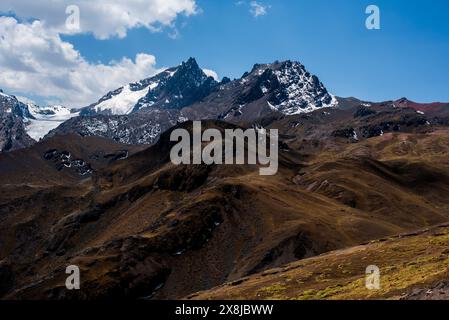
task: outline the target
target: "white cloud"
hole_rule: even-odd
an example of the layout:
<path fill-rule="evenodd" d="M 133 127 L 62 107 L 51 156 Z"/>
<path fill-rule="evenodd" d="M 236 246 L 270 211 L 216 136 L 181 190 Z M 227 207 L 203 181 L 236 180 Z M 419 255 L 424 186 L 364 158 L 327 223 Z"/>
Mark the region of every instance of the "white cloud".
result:
<path fill-rule="evenodd" d="M 103 1 L 81 0 L 0 0 L 0 12 L 12 12 L 16 18 L 0 16 L 0 87 L 24 95 L 31 95 L 51 103 L 58 103 L 73 107 L 82 107 L 95 101 L 105 93 L 128 83 L 148 77 L 161 70 L 156 67 L 156 57 L 143 53 L 137 54 L 134 60 L 124 57 L 118 61 L 112 61 L 107 64 L 89 62 L 68 42 L 61 39 L 60 35 L 79 33 L 88 33 L 99 39 L 107 39 L 113 37 L 125 38 L 129 29 L 144 27 L 156 32 L 168 26 L 170 37 L 176 38 L 180 35 L 175 23 L 179 15 L 188 16 L 201 13 L 194 0 L 113 0 Z M 78 5 L 80 16 L 80 28 L 75 30 L 66 26 L 66 21 L 69 16 L 66 12 L 67 6 Z"/>
<path fill-rule="evenodd" d="M 74 1 L 70 0 L 0 0 L 0 12 L 12 12 L 21 19 L 36 19 L 41 21 L 47 30 L 51 30 L 60 34 L 91 33 L 98 39 L 105 39 L 116 36 L 122 38 L 126 36 L 128 30 L 138 27 L 144 27 L 154 31 L 160 30 L 161 27 L 173 27 L 174 22 L 179 15 L 184 15 L 188 16 L 196 14 L 198 10 L 195 0 L 113 0 L 103 1 L 81 0 Z M 66 8 L 71 5 L 77 5 L 80 11 L 80 29 L 75 30 L 66 27 L 67 17 Z"/>
<path fill-rule="evenodd" d="M 218 74 L 214 71 L 209 69 L 203 69 L 203 72 L 208 76 L 213 78 L 217 81 L 220 81 L 219 78 Z"/>
<path fill-rule="evenodd" d="M 7 17 L 0 17 L 0 87 L 9 90 L 18 92 L 22 95 L 30 95 L 44 97 L 49 101 L 60 103 L 72 107 L 82 107 L 94 102 L 105 93 L 127 83 L 142 79 L 156 73 L 161 70 L 156 68 L 156 58 L 151 55 L 141 53 L 136 56 L 134 61 L 128 58 L 124 58 L 119 61 L 113 61 L 109 64 L 91 63 L 85 60 L 77 50 L 69 43 L 62 40 L 56 31 L 46 29 L 44 22 L 36 21 L 29 23 L 19 23 L 15 18 Z"/>
<path fill-rule="evenodd" d="M 270 7 L 271 6 L 264 5 L 255 1 L 251 1 L 250 6 L 250 13 L 255 17 L 263 16 L 267 14 Z"/>

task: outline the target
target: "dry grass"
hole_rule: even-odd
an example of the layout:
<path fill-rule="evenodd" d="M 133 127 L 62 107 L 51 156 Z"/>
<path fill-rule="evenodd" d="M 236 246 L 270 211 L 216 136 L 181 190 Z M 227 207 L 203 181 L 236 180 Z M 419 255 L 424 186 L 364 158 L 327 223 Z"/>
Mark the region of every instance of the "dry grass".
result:
<path fill-rule="evenodd" d="M 415 235 L 391 238 L 387 240 L 375 241 L 369 244 L 326 254 L 291 264 L 279 269 L 252 276 L 239 285 L 235 286 L 227 285 L 196 295 L 193 299 L 258 299 L 309 300 L 332 299 L 336 300 L 355 299 L 397 299 L 417 288 L 429 286 L 446 278 L 449 271 L 449 227 L 440 227 L 429 231 L 424 231 Z M 380 268 L 381 276 L 381 286 L 379 290 L 368 290 L 365 286 L 365 270 L 368 265 L 375 265 Z"/>

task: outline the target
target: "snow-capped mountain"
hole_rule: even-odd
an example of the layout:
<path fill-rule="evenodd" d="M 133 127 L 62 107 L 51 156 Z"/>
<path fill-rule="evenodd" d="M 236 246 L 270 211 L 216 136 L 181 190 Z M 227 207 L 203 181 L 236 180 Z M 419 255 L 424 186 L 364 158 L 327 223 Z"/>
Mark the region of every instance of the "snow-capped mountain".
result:
<path fill-rule="evenodd" d="M 290 115 L 311 112 L 317 109 L 325 107 L 335 107 L 338 103 L 336 99 L 333 95 L 329 94 L 327 90 L 315 75 L 311 75 L 300 63 L 296 62 L 287 61 L 279 64 L 275 64 L 268 66 L 262 66 L 257 72 L 267 73 L 268 82 L 273 88 L 272 81 L 274 81 L 274 87 L 271 96 L 268 101 L 273 108 L 285 114 Z M 269 90 L 263 82 L 261 90 L 265 92 Z"/>
<path fill-rule="evenodd" d="M 338 103 L 337 99 L 331 95 L 317 77 L 311 74 L 299 62 L 285 61 L 268 64 L 256 64 L 251 71 L 246 73 L 239 79 L 221 84 L 220 88 L 204 99 L 188 108 L 187 115 L 199 115 L 206 114 L 210 116 L 217 113 L 219 119 L 230 121 L 251 121 L 274 112 L 286 115 L 291 115 L 310 112 L 322 108 L 336 107 Z"/>
<path fill-rule="evenodd" d="M 52 130 L 69 119 L 78 116 L 80 113 L 70 109 L 63 106 L 56 105 L 52 106 L 41 107 L 36 105 L 32 103 L 27 103 L 27 109 L 30 115 L 24 117 L 24 122 L 26 127 L 26 131 L 30 137 L 37 141 L 41 139 Z"/>
<path fill-rule="evenodd" d="M 218 119 L 231 122 L 252 121 L 273 113 L 288 115 L 310 112 L 322 108 L 334 107 L 338 105 L 336 98 L 330 94 L 316 76 L 309 74 L 301 63 L 289 61 L 266 64 L 256 64 L 251 71 L 246 73 L 239 79 L 232 81 L 226 77 L 219 83 L 212 78 L 207 76 L 194 59 L 190 59 L 176 67 L 168 69 L 152 77 L 122 87 L 105 95 L 97 102 L 81 110 L 80 117 L 74 118 L 52 131 L 49 136 L 61 133 L 77 133 L 81 135 L 106 137 L 125 143 L 151 144 L 156 141 L 160 133 L 179 122 L 189 120 Z"/>
<path fill-rule="evenodd" d="M 83 115 L 101 114 L 116 115 L 124 115 L 150 108 L 161 109 L 180 109 L 193 103 L 207 96 L 217 87 L 218 83 L 211 77 L 207 76 L 205 72 L 199 67 L 195 59 L 191 58 L 189 60 L 176 67 L 168 69 L 152 77 L 142 80 L 138 82 L 129 84 L 108 93 L 97 102 L 83 109 L 81 113 Z"/>

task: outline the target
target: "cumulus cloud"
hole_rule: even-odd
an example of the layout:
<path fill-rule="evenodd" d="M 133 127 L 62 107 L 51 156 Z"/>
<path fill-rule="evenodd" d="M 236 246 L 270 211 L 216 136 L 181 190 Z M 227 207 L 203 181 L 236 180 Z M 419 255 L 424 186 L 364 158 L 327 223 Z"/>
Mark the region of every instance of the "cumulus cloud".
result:
<path fill-rule="evenodd" d="M 32 19 L 41 21 L 47 30 L 51 30 L 60 34 L 91 33 L 98 39 L 105 39 L 116 36 L 122 38 L 126 36 L 128 30 L 138 27 L 144 27 L 156 32 L 165 26 L 173 27 L 174 22 L 179 15 L 191 16 L 198 12 L 195 0 L 113 0 L 103 1 L 81 0 L 74 1 L 68 0 L 0 0 L 0 12 L 11 12 L 22 20 Z M 67 7 L 76 5 L 80 14 L 80 23 L 78 28 L 67 27 L 66 21 L 69 16 L 66 12 Z"/>
<path fill-rule="evenodd" d="M 250 6 L 250 13 L 255 17 L 263 16 L 267 14 L 268 12 L 269 6 L 267 6 L 257 2 L 258 1 L 251 1 Z"/>
<path fill-rule="evenodd" d="M 219 78 L 218 74 L 214 71 L 209 69 L 203 69 L 203 71 L 207 76 L 211 77 L 217 81 L 220 81 Z"/>
<path fill-rule="evenodd" d="M 0 86 L 5 89 L 19 92 L 23 95 L 46 97 L 49 101 L 56 102 L 72 107 L 82 107 L 94 102 L 106 92 L 119 87 L 126 83 L 132 82 L 153 75 L 161 70 L 156 67 L 156 58 L 151 55 L 141 53 L 136 56 L 134 60 L 127 58 L 105 64 L 88 62 L 81 55 L 70 43 L 62 40 L 57 32 L 45 28 L 45 22 L 37 21 L 29 23 L 21 23 L 11 17 L 0 17 L 0 64 L 1 68 L 0 77 Z"/>

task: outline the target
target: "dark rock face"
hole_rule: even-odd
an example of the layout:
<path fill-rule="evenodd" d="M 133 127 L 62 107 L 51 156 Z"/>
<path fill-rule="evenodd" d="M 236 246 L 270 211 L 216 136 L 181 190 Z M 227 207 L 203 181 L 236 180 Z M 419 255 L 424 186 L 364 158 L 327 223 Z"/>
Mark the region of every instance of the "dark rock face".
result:
<path fill-rule="evenodd" d="M 383 135 L 384 133 L 395 132 L 406 132 L 421 131 L 425 132 L 429 127 L 431 123 L 424 116 L 417 114 L 403 114 L 398 117 L 390 119 L 385 119 L 384 121 L 376 122 L 371 123 L 361 127 L 361 131 L 364 138 L 369 138 Z"/>
<path fill-rule="evenodd" d="M 361 118 L 376 114 L 376 111 L 367 107 L 361 107 L 357 109 L 357 110 L 354 114 L 354 118 Z"/>
<path fill-rule="evenodd" d="M 0 264 L 0 298 L 12 288 L 14 284 L 14 275 L 12 269 L 8 265 L 4 264 Z"/>
<path fill-rule="evenodd" d="M 356 133 L 354 129 L 355 128 L 342 128 L 344 129 L 339 129 L 334 131 L 332 134 L 333 137 L 346 138 L 352 138 L 354 137 Z"/>
<path fill-rule="evenodd" d="M 25 126 L 23 120 L 25 117 L 32 118 L 32 117 L 28 110 L 27 106 L 20 102 L 13 96 L 6 95 L 2 91 L 0 94 L 0 152 L 4 152 L 31 146 L 35 141 L 30 137 L 28 135 L 25 130 Z"/>
<path fill-rule="evenodd" d="M 266 69 L 260 76 L 255 79 L 254 83 L 249 90 L 239 97 L 238 102 L 240 104 L 247 104 L 262 98 L 266 91 L 271 91 L 280 88 L 280 84 L 272 69 Z M 282 100 L 279 96 L 279 101 Z M 284 95 L 282 98 L 286 98 Z"/>
<path fill-rule="evenodd" d="M 202 99 L 211 93 L 217 87 L 217 83 L 212 77 L 207 77 L 203 71 L 199 67 L 195 59 L 191 58 L 186 62 L 185 62 L 177 69 L 175 74 L 167 81 L 165 88 L 161 88 L 160 95 L 171 101 L 164 107 L 170 109 L 179 109 Z"/>
<path fill-rule="evenodd" d="M 0 152 L 5 152 L 27 147 L 35 143 L 35 142 L 26 132 L 21 118 L 10 115 L 0 116 Z"/>

